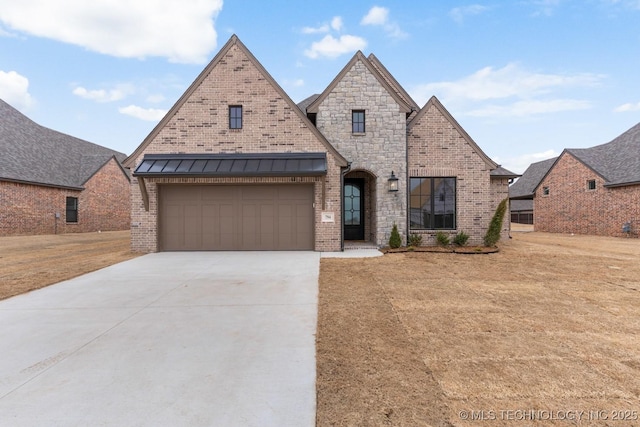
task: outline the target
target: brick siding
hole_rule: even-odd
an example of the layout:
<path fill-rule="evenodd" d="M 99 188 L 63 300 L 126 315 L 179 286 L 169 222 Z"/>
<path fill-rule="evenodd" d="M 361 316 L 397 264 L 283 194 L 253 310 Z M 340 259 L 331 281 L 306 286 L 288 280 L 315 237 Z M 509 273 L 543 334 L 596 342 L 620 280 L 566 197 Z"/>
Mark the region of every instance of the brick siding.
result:
<path fill-rule="evenodd" d="M 232 45 L 208 75 L 135 160 L 137 166 L 145 154 L 155 153 L 271 153 L 294 152 L 327 152 L 327 148 L 293 109 L 298 107 L 286 101 L 237 45 Z M 149 197 L 149 211 L 144 210 L 138 181 L 134 178 L 131 185 L 132 205 L 132 250 L 144 252 L 154 252 L 158 250 L 158 198 L 157 185 L 163 183 L 192 183 L 213 184 L 236 183 L 269 183 L 296 182 L 301 178 L 286 177 L 282 178 L 213 178 L 190 180 L 171 178 L 163 180 L 145 180 Z M 336 251 L 341 249 L 340 169 L 330 151 L 327 155 L 328 174 L 321 178 L 303 178 L 315 182 L 315 251 Z M 228 105 L 243 105 L 243 129 L 229 129 Z M 335 223 L 324 223 L 320 220 L 322 211 L 334 212 Z"/>
<path fill-rule="evenodd" d="M 569 153 L 565 152 L 538 186 L 534 200 L 534 208 L 535 216 L 534 227 L 536 231 L 611 236 L 627 236 L 622 230 L 623 224 L 631 221 L 633 236 L 637 236 L 640 229 L 640 185 L 607 188 L 604 181 L 600 176 Z M 587 184 L 589 180 L 595 180 L 596 188 L 589 191 Z M 549 187 L 549 195 L 543 195 L 543 187 Z"/>
<path fill-rule="evenodd" d="M 490 179 L 490 168 L 452 123 L 445 117 L 435 105 L 431 105 L 418 122 L 413 124 L 408 135 L 409 177 L 456 177 L 456 230 L 439 230 L 452 236 L 461 231 L 470 235 L 469 244 L 483 244 L 483 239 L 492 217 L 499 202 L 508 196 L 508 179 Z M 435 230 L 413 230 L 410 232 L 423 235 L 423 244 L 435 244 Z M 503 224 L 503 238 L 508 232 L 508 217 Z"/>
<path fill-rule="evenodd" d="M 15 235 L 31 235 L 82 232 L 125 230 L 129 228 L 131 211 L 130 206 L 130 184 L 116 160 L 111 158 L 85 185 L 85 189 L 81 191 L 10 182 L 0 181 L 0 236 Z M 78 223 L 66 223 L 66 197 L 78 197 Z M 60 217 L 56 219 L 56 212 Z"/>

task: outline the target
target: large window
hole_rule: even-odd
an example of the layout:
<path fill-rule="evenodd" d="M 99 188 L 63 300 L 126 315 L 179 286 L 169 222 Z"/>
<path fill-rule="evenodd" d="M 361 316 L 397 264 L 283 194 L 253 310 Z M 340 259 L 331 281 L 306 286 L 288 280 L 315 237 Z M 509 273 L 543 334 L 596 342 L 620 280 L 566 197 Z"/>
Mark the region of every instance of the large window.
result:
<path fill-rule="evenodd" d="M 233 105 L 229 107 L 229 129 L 242 129 L 242 105 Z"/>
<path fill-rule="evenodd" d="M 410 229 L 456 229 L 456 178 L 428 177 L 422 178 L 410 178 Z"/>
<path fill-rule="evenodd" d="M 66 197 L 66 214 L 65 218 L 67 223 L 78 223 L 78 197 Z"/>
<path fill-rule="evenodd" d="M 365 110 L 352 110 L 352 133 L 365 133 Z"/>

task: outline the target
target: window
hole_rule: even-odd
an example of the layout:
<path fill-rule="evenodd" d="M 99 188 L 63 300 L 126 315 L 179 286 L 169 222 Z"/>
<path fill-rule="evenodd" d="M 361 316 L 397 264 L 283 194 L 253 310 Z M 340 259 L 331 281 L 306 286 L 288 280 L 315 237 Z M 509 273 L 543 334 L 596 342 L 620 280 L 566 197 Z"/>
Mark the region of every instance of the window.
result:
<path fill-rule="evenodd" d="M 237 105 L 229 106 L 229 129 L 242 129 L 242 106 Z"/>
<path fill-rule="evenodd" d="M 365 110 L 352 110 L 352 133 L 365 133 Z"/>
<path fill-rule="evenodd" d="M 435 177 L 433 178 L 410 178 L 410 225 L 411 229 L 456 229 L 456 178 L 449 178 Z"/>
<path fill-rule="evenodd" d="M 542 191 L 542 195 L 544 196 L 548 196 L 550 194 L 550 190 L 548 186 L 544 186 L 546 187 L 543 187 Z"/>
<path fill-rule="evenodd" d="M 587 183 L 587 189 L 590 190 L 595 190 L 596 188 L 596 181 L 594 180 L 588 180 Z"/>
<path fill-rule="evenodd" d="M 66 214 L 65 218 L 67 223 L 78 223 L 78 197 L 66 197 Z"/>

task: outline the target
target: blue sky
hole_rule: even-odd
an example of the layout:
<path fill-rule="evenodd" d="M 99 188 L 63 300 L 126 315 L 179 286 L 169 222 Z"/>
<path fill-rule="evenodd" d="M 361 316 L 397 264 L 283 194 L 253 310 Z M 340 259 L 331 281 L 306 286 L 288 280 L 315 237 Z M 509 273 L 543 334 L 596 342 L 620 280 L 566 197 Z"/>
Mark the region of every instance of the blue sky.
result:
<path fill-rule="evenodd" d="M 232 35 L 236 34 L 296 103 L 323 90 L 358 50 L 376 55 L 420 106 L 435 94 L 469 134 L 490 157 L 515 172 L 521 173 L 530 163 L 555 156 L 565 148 L 588 147 L 608 142 L 640 121 L 640 0 L 574 0 L 452 1 L 332 1 L 313 2 L 289 0 L 257 1 L 223 0 L 0 0 L 0 97 L 40 124 L 130 155 Z"/>

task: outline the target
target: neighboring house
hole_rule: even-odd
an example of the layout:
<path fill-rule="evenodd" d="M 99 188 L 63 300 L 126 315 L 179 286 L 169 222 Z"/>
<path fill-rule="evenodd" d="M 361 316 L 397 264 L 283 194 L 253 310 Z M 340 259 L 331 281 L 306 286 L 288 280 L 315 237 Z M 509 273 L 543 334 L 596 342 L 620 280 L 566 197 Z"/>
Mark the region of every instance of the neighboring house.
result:
<path fill-rule="evenodd" d="M 27 235 L 122 230 L 130 229 L 130 176 L 121 164 L 127 155 L 106 148 L 38 125 L 0 99 L 0 236 L 13 235 Z"/>
<path fill-rule="evenodd" d="M 565 149 L 539 183 L 535 189 L 535 227 L 536 231 L 614 236 L 638 236 L 640 229 L 640 123 L 608 143 L 585 149 Z"/>
<path fill-rule="evenodd" d="M 535 189 L 557 159 L 557 157 L 553 158 L 531 164 L 517 181 L 510 186 L 509 191 L 511 218 L 511 222 L 525 224 L 534 224 L 534 201 Z"/>
<path fill-rule="evenodd" d="M 434 96 L 421 110 L 375 56 L 357 53 L 323 92 L 296 105 L 234 34 L 124 165 L 132 170 L 132 249 L 147 252 L 173 250 L 297 250 L 340 251 L 346 241 L 362 241 L 385 247 L 394 223 L 405 239 L 411 233 L 423 234 L 425 243 L 434 243 L 437 230 L 453 235 L 461 231 L 471 235 L 470 244 L 480 244 L 499 201 L 507 197 L 509 180 L 517 176 L 490 160 Z M 507 218 L 503 229 L 506 235 L 509 227 Z"/>

